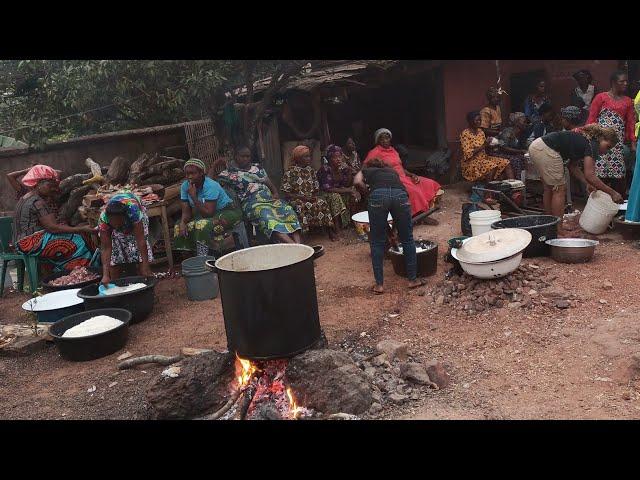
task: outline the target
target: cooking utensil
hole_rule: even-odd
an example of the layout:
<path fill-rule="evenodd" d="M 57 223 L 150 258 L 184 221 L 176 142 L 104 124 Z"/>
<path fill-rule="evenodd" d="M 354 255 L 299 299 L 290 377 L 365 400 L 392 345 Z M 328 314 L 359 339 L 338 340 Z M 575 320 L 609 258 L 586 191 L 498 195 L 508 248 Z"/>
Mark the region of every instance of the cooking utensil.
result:
<path fill-rule="evenodd" d="M 620 232 L 625 240 L 635 240 L 640 239 L 640 223 L 636 222 L 632 222 L 626 221 L 624 216 L 616 217 L 614 220 L 615 229 Z"/>
<path fill-rule="evenodd" d="M 485 263 L 499 260 L 510 257 L 521 252 L 528 246 L 531 241 L 531 235 L 528 231 L 521 229 L 510 228 L 506 229 L 494 230 L 472 237 L 465 241 L 457 253 L 458 259 L 467 263 Z"/>
<path fill-rule="evenodd" d="M 83 303 L 83 299 L 78 298 L 77 294 L 81 290 L 77 288 L 48 293 L 44 295 L 32 298 L 22 304 L 23 310 L 36 313 L 38 322 L 41 323 L 53 323 L 65 317 L 84 310 Z"/>
<path fill-rule="evenodd" d="M 598 241 L 578 238 L 562 238 L 560 239 L 553 239 L 546 242 L 551 248 L 551 257 L 558 262 L 565 263 L 585 263 L 590 261 L 593 257 L 595 252 L 595 248 L 599 243 Z"/>
<path fill-rule="evenodd" d="M 506 219 L 496 222 L 490 226 L 495 230 L 505 228 L 516 228 L 526 230 L 530 232 L 532 236 L 532 240 L 525 250 L 523 256 L 526 258 L 545 256 L 549 256 L 550 247 L 546 244 L 546 240 L 557 238 L 557 231 L 560 218 L 549 215 L 525 215 Z"/>
<path fill-rule="evenodd" d="M 510 257 L 496 261 L 480 263 L 468 263 L 461 260 L 458 256 L 459 249 L 451 249 L 451 256 L 458 261 L 463 270 L 470 275 L 482 279 L 488 279 L 504 277 L 518 268 L 522 259 L 522 251 Z"/>
<path fill-rule="evenodd" d="M 112 283 L 121 287 L 136 283 L 145 283 L 147 287 L 117 294 L 100 296 L 98 285 L 92 285 L 82 288 L 77 294 L 78 297 L 84 300 L 84 306 L 86 311 L 106 308 L 121 308 L 130 311 L 132 314 L 131 324 L 137 323 L 146 319 L 153 309 L 154 303 L 154 289 L 157 283 L 156 279 L 152 277 L 134 276 L 113 280 Z"/>
<path fill-rule="evenodd" d="M 51 282 L 63 276 L 71 274 L 68 271 L 60 272 L 44 278 L 41 283 L 42 287 L 45 292 L 50 292 L 73 289 L 80 289 L 88 285 L 95 284 L 99 283 L 101 277 L 102 271 L 102 267 L 89 267 L 88 269 L 89 271 L 98 275 L 95 279 L 75 284 L 67 285 L 52 285 Z"/>
<path fill-rule="evenodd" d="M 437 269 L 438 247 L 436 243 L 429 241 L 416 241 L 416 246 L 425 249 L 416 253 L 417 261 L 417 277 L 420 278 L 430 276 L 436 273 Z M 394 271 L 398 275 L 402 277 L 407 277 L 405 258 L 403 252 L 397 251 L 392 248 L 389 251 Z"/>
<path fill-rule="evenodd" d="M 230 253 L 213 262 L 207 260 L 207 265 L 218 273 L 220 291 L 228 348 L 244 358 L 259 360 L 290 357 L 307 349 L 321 338 L 313 259 L 320 254 L 311 247 L 299 244 L 279 244 L 253 247 Z"/>
<path fill-rule="evenodd" d="M 68 316 L 54 323 L 49 329 L 49 333 L 54 340 L 62 357 L 72 361 L 83 361 L 96 359 L 114 353 L 125 346 L 128 336 L 128 329 L 132 314 L 127 310 L 110 308 L 87 311 Z M 62 337 L 65 331 L 89 319 L 101 315 L 112 317 L 123 322 L 120 326 L 102 333 L 81 337 Z"/>

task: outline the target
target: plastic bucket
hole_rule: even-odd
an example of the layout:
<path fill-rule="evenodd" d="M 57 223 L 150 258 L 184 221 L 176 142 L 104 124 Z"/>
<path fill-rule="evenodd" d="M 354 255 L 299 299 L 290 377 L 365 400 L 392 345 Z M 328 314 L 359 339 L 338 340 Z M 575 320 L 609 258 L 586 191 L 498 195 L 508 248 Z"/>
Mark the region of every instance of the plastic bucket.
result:
<path fill-rule="evenodd" d="M 212 256 L 197 256 L 184 260 L 181 265 L 182 274 L 193 273 L 201 273 L 209 271 L 206 265 L 206 261 L 214 261 L 217 259 Z"/>
<path fill-rule="evenodd" d="M 498 210 L 480 210 L 469 213 L 469 221 L 472 232 L 472 236 L 474 236 L 491 231 L 491 225 L 495 222 L 501 220 L 501 212 Z"/>
<path fill-rule="evenodd" d="M 214 299 L 218 296 L 219 288 L 217 274 L 211 271 L 206 265 L 205 261 L 216 261 L 215 257 L 209 256 L 198 256 L 187 259 L 182 262 L 182 273 L 186 283 L 187 293 L 188 298 L 192 301 L 201 301 Z"/>
<path fill-rule="evenodd" d="M 579 226 L 589 233 L 596 235 L 604 233 L 619 210 L 619 205 L 614 202 L 609 194 L 601 191 L 597 191 L 590 194 L 589 198 L 584 210 L 579 219 Z"/>

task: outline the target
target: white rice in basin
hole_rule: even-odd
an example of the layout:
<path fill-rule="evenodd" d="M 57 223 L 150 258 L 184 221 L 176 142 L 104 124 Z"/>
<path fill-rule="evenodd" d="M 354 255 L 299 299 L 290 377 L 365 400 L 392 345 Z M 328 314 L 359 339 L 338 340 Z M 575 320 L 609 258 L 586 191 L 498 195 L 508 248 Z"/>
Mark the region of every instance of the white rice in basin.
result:
<path fill-rule="evenodd" d="M 139 290 L 148 286 L 144 283 L 135 283 L 125 286 L 121 287 L 117 286 L 106 289 L 104 293 L 106 295 L 113 295 L 128 292 Z"/>
<path fill-rule="evenodd" d="M 114 329 L 123 324 L 123 322 L 117 319 L 104 315 L 98 315 L 100 316 L 93 317 L 65 331 L 62 336 L 64 338 L 71 338 L 84 337 L 106 332 L 107 331 Z"/>

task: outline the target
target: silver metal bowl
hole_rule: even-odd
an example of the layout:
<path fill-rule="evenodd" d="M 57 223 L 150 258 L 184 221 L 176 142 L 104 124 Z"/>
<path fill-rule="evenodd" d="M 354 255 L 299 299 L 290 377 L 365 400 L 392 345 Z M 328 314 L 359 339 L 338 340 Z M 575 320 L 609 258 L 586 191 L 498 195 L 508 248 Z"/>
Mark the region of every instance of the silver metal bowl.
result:
<path fill-rule="evenodd" d="M 578 238 L 560 238 L 548 240 L 545 243 L 551 246 L 551 257 L 558 262 L 563 263 L 588 263 L 593 257 L 595 252 L 595 248 L 599 243 L 598 241 Z"/>

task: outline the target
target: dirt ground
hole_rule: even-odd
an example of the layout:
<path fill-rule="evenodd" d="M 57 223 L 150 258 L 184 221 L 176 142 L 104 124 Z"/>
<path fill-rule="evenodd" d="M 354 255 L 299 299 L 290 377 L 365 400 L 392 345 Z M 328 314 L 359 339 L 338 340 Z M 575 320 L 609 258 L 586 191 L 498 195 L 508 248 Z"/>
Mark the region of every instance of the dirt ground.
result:
<path fill-rule="evenodd" d="M 419 291 L 404 290 L 404 280 L 394 275 L 390 261 L 385 261 L 385 296 L 374 296 L 369 290 L 373 282 L 368 245 L 357 241 L 353 230 L 346 230 L 335 243 L 321 237 L 310 238 L 309 244 L 324 243 L 326 254 L 315 262 L 321 323 L 331 346 L 338 347 L 346 338 L 368 347 L 387 337 L 406 342 L 414 355 L 425 361 L 436 359 L 445 363 L 453 381 L 444 390 L 427 392 L 417 401 L 383 410 L 382 418 L 405 419 L 615 419 L 640 418 L 640 384 L 631 357 L 640 350 L 640 290 L 636 288 L 640 269 L 640 252 L 614 232 L 603 235 L 593 262 L 582 265 L 561 265 L 548 258 L 534 259 L 539 266 L 551 265 L 558 278 L 555 282 L 578 295 L 578 306 L 563 310 L 548 305 L 529 310 L 502 307 L 471 316 L 427 303 Z M 95 361 L 74 364 L 61 359 L 53 345 L 28 357 L 0 358 L 0 419 L 131 419 L 142 400 L 147 381 L 164 367 L 116 371 L 118 353 Z M 187 300 L 183 279 L 160 281 L 156 290 L 157 302 L 151 318 L 130 328 L 130 337 L 126 349 L 134 355 L 179 353 L 181 347 L 225 349 L 226 345 L 220 299 L 196 303 Z M 442 261 L 447 239 L 460 234 L 460 207 L 465 195 L 460 188 L 446 190 L 442 209 L 433 215 L 439 226 L 421 225 L 415 228 L 413 236 L 438 242 L 440 259 L 437 274 L 429 278 L 427 288 L 442 279 L 449 266 Z M 1 323 L 21 323 L 26 319 L 20 306 L 27 296 L 11 292 L 0 299 Z M 614 285 L 609 291 L 602 286 L 606 279 Z"/>

